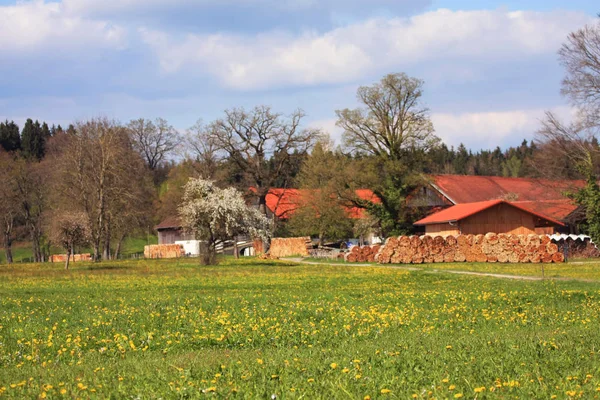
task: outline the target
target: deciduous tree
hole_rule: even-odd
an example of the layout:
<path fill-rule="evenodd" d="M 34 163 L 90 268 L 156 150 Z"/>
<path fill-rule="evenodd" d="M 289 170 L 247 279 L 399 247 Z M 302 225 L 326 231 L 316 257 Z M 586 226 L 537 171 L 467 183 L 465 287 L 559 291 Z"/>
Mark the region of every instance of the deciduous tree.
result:
<path fill-rule="evenodd" d="M 359 206 L 366 208 L 381 221 L 383 233 L 387 235 L 408 233 L 412 228 L 413 217 L 405 199 L 414 191 L 426 182 L 421 174 L 424 170 L 426 153 L 438 145 L 440 139 L 435 136 L 428 110 L 422 103 L 423 81 L 400 73 L 386 75 L 380 82 L 373 85 L 360 87 L 357 92 L 357 99 L 364 106 L 353 110 L 347 109 L 336 111 L 338 119 L 337 125 L 344 130 L 344 143 L 354 154 L 370 156 L 369 162 L 375 164 L 371 167 L 381 178 L 369 184 L 382 203 L 375 203 L 354 197 L 353 201 Z"/>
<path fill-rule="evenodd" d="M 303 111 L 297 110 L 287 117 L 280 113 L 273 112 L 269 106 L 259 106 L 249 111 L 242 108 L 226 110 L 224 117 L 213 122 L 207 129 L 207 140 L 214 144 L 219 151 L 238 167 L 242 179 L 241 184 L 246 191 L 250 187 L 254 188 L 253 195 L 257 198 L 259 208 L 266 216 L 266 197 L 268 192 L 277 182 L 279 186 L 286 187 L 291 183 L 291 161 L 294 154 L 305 154 L 314 144 L 316 140 L 322 133 L 317 129 L 301 128 L 301 123 L 305 115 Z"/>
<path fill-rule="evenodd" d="M 87 217 L 84 213 L 74 212 L 66 212 L 52 216 L 51 236 L 55 242 L 64 248 L 66 254 L 65 269 L 69 269 L 70 258 L 74 255 L 76 246 L 83 246 L 89 243 L 90 237 L 90 231 Z"/>
<path fill-rule="evenodd" d="M 164 119 L 158 118 L 153 122 L 149 120 L 141 118 L 142 119 L 132 120 L 128 125 L 134 147 L 143 157 L 149 169 L 154 171 L 177 147 L 181 141 L 180 134 Z"/>
<path fill-rule="evenodd" d="M 60 157 L 56 162 L 60 169 L 59 180 L 63 196 L 62 207 L 68 207 L 80 210 L 87 216 L 95 260 L 111 258 L 111 241 L 115 236 L 115 230 L 121 219 L 127 219 L 132 225 L 126 224 L 130 231 L 136 227 L 138 218 L 129 218 L 128 214 L 133 213 L 145 212 L 144 208 L 138 209 L 140 201 L 151 199 L 151 195 L 139 187 L 147 184 L 147 175 L 141 158 L 133 149 L 127 129 L 116 122 L 102 117 L 79 123 L 72 133 L 67 134 L 68 140 Z M 125 231 L 119 227 L 120 232 Z"/>
<path fill-rule="evenodd" d="M 217 243 L 231 240 L 239 235 L 247 235 L 251 237 L 266 240 L 270 237 L 271 225 L 268 219 L 257 209 L 246 205 L 241 192 L 233 188 L 221 189 L 214 185 L 212 181 L 197 178 L 189 180 L 185 187 L 185 192 L 179 213 L 184 229 L 194 233 L 197 239 L 204 241 L 207 245 L 202 254 L 202 263 L 207 264 L 215 264 L 216 248 Z"/>

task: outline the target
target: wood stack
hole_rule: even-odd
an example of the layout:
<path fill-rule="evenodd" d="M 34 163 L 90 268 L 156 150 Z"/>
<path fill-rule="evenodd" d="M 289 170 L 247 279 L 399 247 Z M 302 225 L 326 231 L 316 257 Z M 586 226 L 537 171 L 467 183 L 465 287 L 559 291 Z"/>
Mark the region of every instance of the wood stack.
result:
<path fill-rule="evenodd" d="M 71 255 L 70 257 L 70 261 L 73 262 L 90 261 L 92 260 L 90 252 L 85 254 L 79 254 Z M 62 263 L 66 262 L 67 257 L 66 254 L 59 254 L 55 255 L 51 255 L 49 259 L 50 263 Z"/>
<path fill-rule="evenodd" d="M 309 256 L 309 248 L 312 248 L 312 242 L 310 237 L 300 237 L 298 238 L 273 238 L 271 241 L 271 245 L 268 253 L 272 256 L 277 258 L 293 256 Z"/>
<path fill-rule="evenodd" d="M 261 239 L 254 239 L 253 242 L 254 254 L 257 256 L 264 254 L 264 247 L 263 240 Z"/>
<path fill-rule="evenodd" d="M 144 247 L 144 254 L 145 258 L 157 259 L 168 258 L 176 258 L 183 257 L 185 254 L 183 246 L 179 244 L 164 244 L 160 245 L 148 245 Z"/>
<path fill-rule="evenodd" d="M 418 264 L 425 263 L 460 262 L 491 262 L 514 263 L 540 262 L 549 263 L 553 262 L 557 263 L 564 262 L 564 255 L 558 251 L 558 246 L 552 243 L 547 235 L 514 235 L 489 233 L 485 235 L 466 235 L 442 237 L 420 236 L 405 236 L 389 238 L 375 257 L 376 261 L 383 264 L 390 263 Z"/>
<path fill-rule="evenodd" d="M 351 247 L 349 252 L 344 255 L 344 260 L 347 262 L 358 262 L 362 263 L 367 262 L 376 262 L 375 258 L 381 249 L 381 245 L 374 245 L 370 246 L 355 246 Z"/>

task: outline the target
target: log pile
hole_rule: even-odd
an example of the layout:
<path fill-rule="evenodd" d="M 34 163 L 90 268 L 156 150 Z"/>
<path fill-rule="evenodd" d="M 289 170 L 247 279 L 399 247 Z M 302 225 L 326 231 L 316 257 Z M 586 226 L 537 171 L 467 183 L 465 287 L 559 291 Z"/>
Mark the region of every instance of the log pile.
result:
<path fill-rule="evenodd" d="M 433 237 L 429 236 L 405 236 L 389 238 L 375 257 L 376 261 L 383 264 L 391 263 L 418 264 L 424 263 L 463 262 L 540 263 L 559 263 L 564 262 L 564 255 L 559 250 L 557 245 L 551 242 L 549 237 L 545 235 L 514 235 L 489 233 L 485 235 L 461 235 L 457 237 L 451 236 L 444 238 L 440 236 Z"/>
<path fill-rule="evenodd" d="M 268 253 L 273 257 L 279 258 L 293 256 L 309 256 L 309 249 L 312 248 L 312 242 L 310 237 L 300 237 L 298 238 L 273 238 Z"/>
<path fill-rule="evenodd" d="M 183 246 L 180 244 L 164 244 L 160 245 L 148 245 L 144 247 L 144 254 L 145 258 L 157 259 L 168 258 L 176 258 L 183 257 L 185 254 Z"/>
<path fill-rule="evenodd" d="M 253 242 L 254 254 L 257 256 L 264 254 L 264 247 L 263 240 L 261 239 L 254 239 Z"/>
<path fill-rule="evenodd" d="M 371 246 L 355 246 L 351 247 L 349 252 L 344 255 L 344 260 L 347 262 L 358 262 L 362 263 L 367 262 L 375 262 L 375 258 L 381 249 L 381 245 L 375 245 Z"/>
<path fill-rule="evenodd" d="M 87 253 L 85 254 L 79 254 L 71 255 L 70 257 L 70 261 L 73 262 L 90 261 L 92 260 L 91 255 L 92 254 Z M 66 262 L 67 257 L 66 254 L 60 254 L 56 255 L 51 255 L 49 259 L 50 263 L 62 263 Z"/>

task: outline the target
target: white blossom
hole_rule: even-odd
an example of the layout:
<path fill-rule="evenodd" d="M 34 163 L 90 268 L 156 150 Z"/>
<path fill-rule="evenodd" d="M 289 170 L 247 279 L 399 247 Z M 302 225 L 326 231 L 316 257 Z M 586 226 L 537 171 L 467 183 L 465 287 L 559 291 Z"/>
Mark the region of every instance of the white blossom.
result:
<path fill-rule="evenodd" d="M 186 185 L 182 204 L 179 210 L 182 224 L 186 230 L 194 233 L 199 240 L 205 240 L 213 246 L 216 242 L 230 240 L 238 235 L 248 235 L 253 238 L 269 239 L 271 232 L 271 223 L 258 209 L 248 206 L 244 200 L 242 193 L 233 188 L 222 189 L 214 185 L 213 181 L 192 178 Z"/>

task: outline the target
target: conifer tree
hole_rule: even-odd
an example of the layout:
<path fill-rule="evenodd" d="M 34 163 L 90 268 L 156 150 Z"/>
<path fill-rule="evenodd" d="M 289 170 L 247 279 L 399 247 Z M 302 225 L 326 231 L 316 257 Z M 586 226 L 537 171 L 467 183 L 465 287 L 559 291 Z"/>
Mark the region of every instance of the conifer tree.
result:
<path fill-rule="evenodd" d="M 8 152 L 16 151 L 21 148 L 21 143 L 19 131 L 19 127 L 13 121 L 9 122 L 7 119 L 5 122 L 0 123 L 0 147 Z"/>
<path fill-rule="evenodd" d="M 26 122 L 21 135 L 21 142 L 23 154 L 26 158 L 31 158 L 39 160 L 43 158 L 45 150 L 45 140 L 43 136 L 42 128 L 38 120 L 34 123 L 30 118 Z"/>

